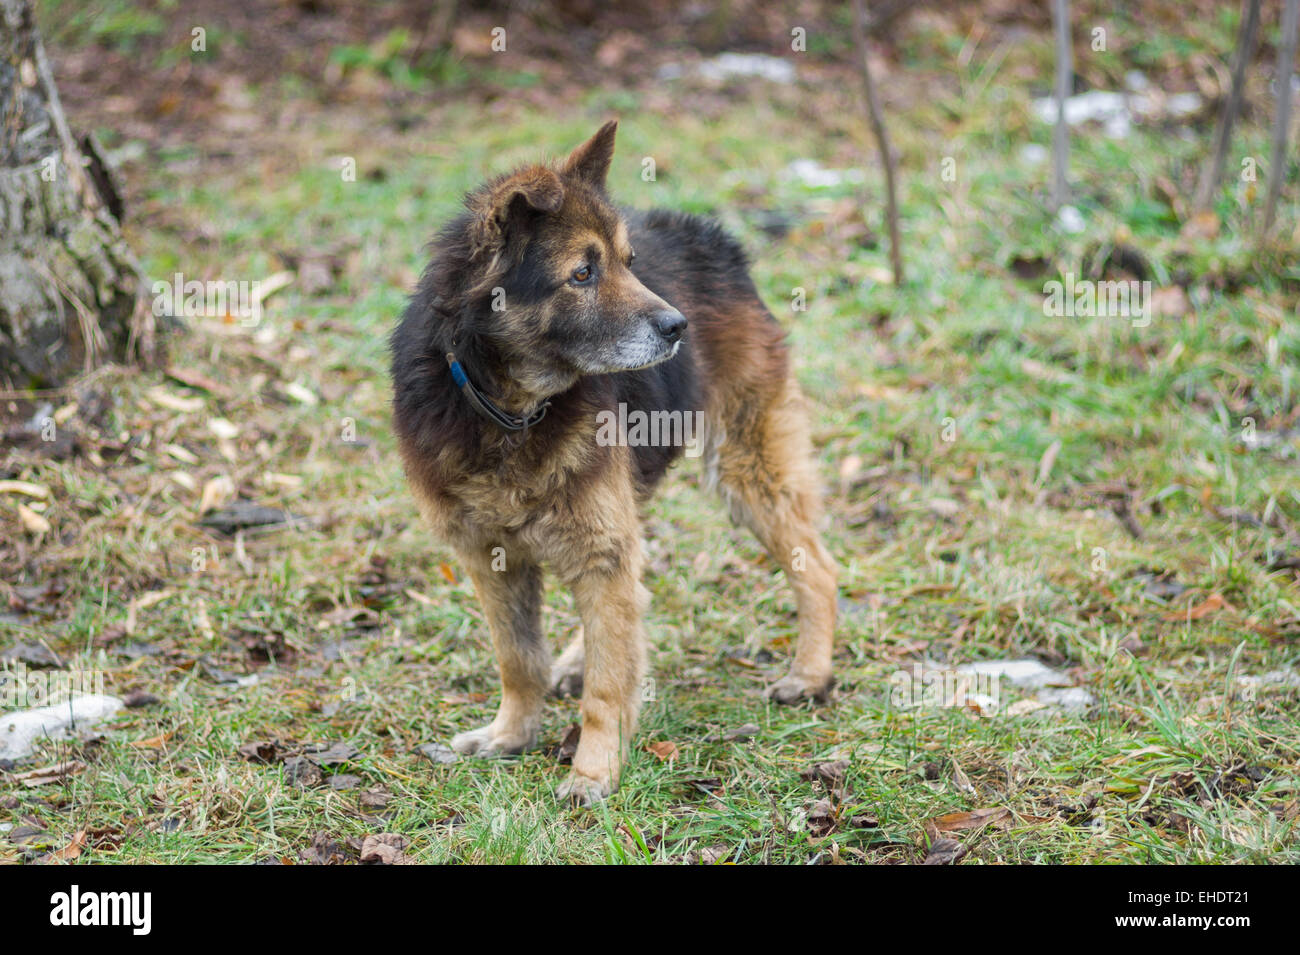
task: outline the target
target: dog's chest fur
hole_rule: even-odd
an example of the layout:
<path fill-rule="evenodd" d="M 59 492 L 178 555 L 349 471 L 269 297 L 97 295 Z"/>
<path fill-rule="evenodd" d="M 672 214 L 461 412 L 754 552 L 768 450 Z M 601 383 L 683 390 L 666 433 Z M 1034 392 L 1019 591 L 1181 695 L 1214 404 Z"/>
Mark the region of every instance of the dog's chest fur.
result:
<path fill-rule="evenodd" d="M 466 467 L 456 454 L 425 458 L 407 454 L 407 469 L 423 515 L 437 535 L 461 548 L 490 553 L 498 547 L 503 558 L 550 564 L 564 577 L 590 571 L 594 565 L 616 565 L 631 536 L 636 536 L 636 516 L 640 496 L 633 475 L 633 456 L 627 447 L 602 447 L 594 441 L 595 427 L 581 420 L 556 421 L 549 434 L 493 436 L 474 467 Z"/>

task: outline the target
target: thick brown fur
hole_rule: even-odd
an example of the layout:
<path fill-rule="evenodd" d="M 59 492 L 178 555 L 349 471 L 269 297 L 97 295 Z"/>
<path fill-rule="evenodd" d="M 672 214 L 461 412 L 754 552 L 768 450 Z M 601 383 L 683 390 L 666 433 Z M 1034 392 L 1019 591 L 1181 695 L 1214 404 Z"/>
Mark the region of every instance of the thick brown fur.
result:
<path fill-rule="evenodd" d="M 457 752 L 487 755 L 522 752 L 536 743 L 543 701 L 550 690 L 582 691 L 582 732 L 571 775 L 558 794 L 587 803 L 613 792 L 636 724 L 646 657 L 640 509 L 683 447 L 634 445 L 597 440 L 601 411 L 702 412 L 704 465 L 737 521 L 750 527 L 790 579 L 798 601 L 799 633 L 792 667 L 768 692 L 781 703 L 825 696 L 831 684 L 836 568 L 817 533 L 821 505 L 808 431 L 807 403 L 794 380 L 783 331 L 756 295 L 741 248 L 713 222 L 669 212 L 621 212 L 606 196 L 605 181 L 613 151 L 615 123 L 609 123 L 561 163 L 528 167 L 493 181 L 466 198 L 466 211 L 435 238 L 432 258 L 393 338 L 394 421 L 411 488 L 432 531 L 456 549 L 483 604 L 502 676 L 502 702 L 492 723 L 452 739 Z M 541 628 L 542 566 L 573 591 L 583 633 L 553 664 Z M 526 415 L 549 400 L 546 417 L 525 431 L 506 431 L 476 413 L 454 382 L 445 356 L 454 351 L 472 383 L 509 414 Z"/>

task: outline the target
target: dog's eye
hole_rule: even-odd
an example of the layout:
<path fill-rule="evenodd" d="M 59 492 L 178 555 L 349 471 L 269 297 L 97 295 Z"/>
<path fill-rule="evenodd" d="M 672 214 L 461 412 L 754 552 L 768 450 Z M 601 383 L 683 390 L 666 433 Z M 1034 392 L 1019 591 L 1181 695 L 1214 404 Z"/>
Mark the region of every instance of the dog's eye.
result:
<path fill-rule="evenodd" d="M 578 284 L 585 284 L 591 279 L 593 272 L 590 266 L 585 265 L 575 270 L 572 274 L 572 280 Z"/>

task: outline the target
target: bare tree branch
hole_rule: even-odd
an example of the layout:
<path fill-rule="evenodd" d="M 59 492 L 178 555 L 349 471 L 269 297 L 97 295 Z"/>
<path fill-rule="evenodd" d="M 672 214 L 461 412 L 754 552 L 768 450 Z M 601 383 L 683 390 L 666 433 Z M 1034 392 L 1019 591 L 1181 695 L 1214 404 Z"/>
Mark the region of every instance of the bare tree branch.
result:
<path fill-rule="evenodd" d="M 1254 54 L 1260 17 L 1260 0 L 1246 0 L 1232 71 L 1232 87 L 1229 96 L 1223 101 L 1217 123 L 1213 156 L 1209 164 L 1204 169 L 1193 204 L 1194 212 L 1208 210 L 1212 203 L 1214 192 L 1221 179 L 1233 126 L 1240 112 L 1244 95 L 1244 81 L 1246 68 Z"/>
<path fill-rule="evenodd" d="M 1056 79 L 1055 88 L 1057 115 L 1053 137 L 1053 180 L 1051 194 L 1051 206 L 1054 213 L 1069 202 L 1068 170 L 1069 150 L 1069 132 L 1065 116 L 1065 101 L 1071 95 L 1073 73 L 1069 10 L 1068 0 L 1053 0 L 1052 7 L 1056 49 Z"/>
<path fill-rule="evenodd" d="M 878 146 L 885 174 L 887 213 L 887 219 L 890 236 L 890 256 L 895 286 L 901 285 L 904 279 L 895 177 L 895 164 L 892 150 L 879 105 L 867 58 L 867 15 L 864 0 L 854 0 L 854 31 L 859 63 L 864 86 L 870 121 Z"/>

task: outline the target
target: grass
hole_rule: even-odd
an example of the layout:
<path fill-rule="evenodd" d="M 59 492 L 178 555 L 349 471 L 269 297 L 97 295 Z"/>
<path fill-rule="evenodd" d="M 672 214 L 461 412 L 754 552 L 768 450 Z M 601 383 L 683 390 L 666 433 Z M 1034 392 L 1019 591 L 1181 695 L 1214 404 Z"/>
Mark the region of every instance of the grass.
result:
<path fill-rule="evenodd" d="M 174 340 L 171 364 L 216 378 L 220 395 L 163 376 L 110 370 L 91 385 L 113 403 L 97 425 L 80 406 L 66 419 L 105 460 L 10 453 L 4 475 L 48 487 L 50 534 L 35 539 L 3 500 L 5 581 L 20 589 L 58 581 L 55 593 L 1 619 L 5 644 L 44 642 L 70 667 L 104 672 L 109 693 L 150 692 L 159 702 L 124 712 L 91 740 L 46 744 L 31 766 L 76 758 L 85 768 L 58 784 L 27 789 L 0 775 L 0 821 L 40 830 L 22 846 L 0 840 L 0 859 L 31 859 L 84 838 L 81 862 L 232 862 L 300 858 L 331 842 L 349 859 L 368 833 L 400 832 L 413 859 L 430 862 L 921 861 L 943 814 L 1005 807 L 998 823 L 957 832 L 968 863 L 1296 863 L 1300 715 L 1295 686 L 1242 679 L 1296 671 L 1300 610 L 1293 528 L 1300 519 L 1295 368 L 1300 367 L 1295 275 L 1249 241 L 1257 197 L 1225 184 L 1215 238 L 1186 239 L 1158 181 L 1192 182 L 1208 138 L 1141 128 L 1121 142 L 1078 132 L 1071 161 L 1084 234 L 1059 234 L 1044 206 L 1048 170 L 1022 157 L 1020 146 L 1050 137 L 1027 110 L 1045 48 L 975 49 L 965 73 L 952 73 L 944 37 L 917 28 L 902 73 L 885 87 L 903 175 L 907 285 L 890 285 L 874 167 L 862 223 L 853 186 L 809 189 L 784 174 L 799 157 L 844 169 L 873 154 L 851 87 L 686 91 L 696 110 L 656 102 L 653 90 L 598 90 L 557 116 L 502 99 L 490 107 L 439 99 L 416 126 L 388 122 L 381 108 L 304 106 L 291 131 L 213 154 L 201 143 L 127 167 L 141 206 L 130 234 L 151 275 L 258 280 L 284 267 L 277 251 L 335 255 L 335 280 L 318 292 L 293 284 L 270 301 L 261 328 L 201 317 Z M 490 719 L 498 692 L 483 616 L 462 571 L 418 523 L 387 426 L 386 340 L 433 229 L 484 174 L 575 144 L 595 129 L 614 99 L 625 109 L 610 187 L 621 201 L 716 213 L 746 241 L 761 293 L 790 333 L 801 379 L 815 403 L 818 455 L 828 489 L 828 543 L 842 565 L 837 697 L 832 705 L 778 708 L 760 694 L 790 651 L 795 618 L 789 587 L 749 536 L 731 527 L 688 463 L 675 471 L 647 518 L 653 691 L 620 792 L 595 811 L 557 807 L 550 793 L 566 771 L 555 754 L 578 713 L 573 700 L 548 705 L 542 751 L 512 761 L 433 764 L 416 750 Z M 1025 657 L 1042 659 L 1094 699 L 1083 711 L 1004 712 L 1022 694 L 1004 682 L 1003 711 L 894 705 L 890 678 L 924 660 L 947 664 Z M 1118 319 L 1045 316 L 1042 282 L 1083 264 L 1109 242 L 1141 249 L 1158 288 L 1189 275 L 1190 309 L 1142 327 Z M 198 526 L 201 490 L 223 474 L 248 498 L 305 516 L 310 523 L 233 541 Z M 325 772 L 360 777 L 351 788 L 295 784 L 280 757 L 341 740 L 357 751 Z M 544 622 L 558 645 L 578 623 L 569 596 L 550 588 Z M 757 228 L 770 209 L 794 220 L 779 241 Z M 1044 256 L 1051 267 L 1030 280 L 1016 277 L 1013 262 Z M 1248 124 L 1241 148 L 1266 156 L 1266 130 Z M 240 746 L 275 740 L 270 763 L 243 758 Z M 187 413 L 157 403 L 156 388 L 197 403 Z M 642 748 L 656 740 L 677 745 L 671 762 Z M 816 766 L 842 761 L 841 777 L 819 781 Z M 208 424 L 214 417 L 237 428 L 223 444 Z M 340 176 L 341 156 L 356 159 L 356 181 Z M 261 89 L 269 116 L 286 93 Z M 956 158 L 956 181 L 940 177 L 945 156 Z M 640 178 L 645 156 L 655 158 L 655 182 Z M 1280 218 L 1296 221 L 1293 189 Z"/>

